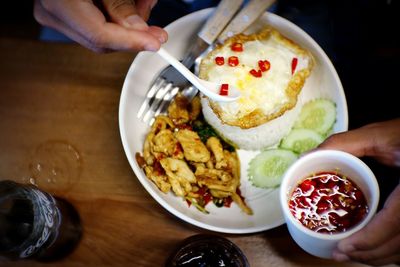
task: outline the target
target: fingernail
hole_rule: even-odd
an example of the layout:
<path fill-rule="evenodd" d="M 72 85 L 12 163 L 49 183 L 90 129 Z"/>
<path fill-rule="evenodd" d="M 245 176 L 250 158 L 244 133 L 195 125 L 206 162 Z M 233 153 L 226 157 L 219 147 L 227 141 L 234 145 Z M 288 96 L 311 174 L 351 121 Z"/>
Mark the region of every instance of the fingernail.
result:
<path fill-rule="evenodd" d="M 124 26 L 125 26 L 132 29 L 139 30 L 146 30 L 148 29 L 148 25 L 146 23 L 140 16 L 136 15 L 130 15 L 132 16 L 128 16 L 124 21 Z"/>
<path fill-rule="evenodd" d="M 146 44 L 144 48 L 144 50 L 149 51 L 156 52 L 158 49 L 158 47 L 153 44 Z"/>
<path fill-rule="evenodd" d="M 158 39 L 161 43 L 165 43 L 166 41 L 166 39 L 164 35 L 160 35 L 159 34 Z"/>

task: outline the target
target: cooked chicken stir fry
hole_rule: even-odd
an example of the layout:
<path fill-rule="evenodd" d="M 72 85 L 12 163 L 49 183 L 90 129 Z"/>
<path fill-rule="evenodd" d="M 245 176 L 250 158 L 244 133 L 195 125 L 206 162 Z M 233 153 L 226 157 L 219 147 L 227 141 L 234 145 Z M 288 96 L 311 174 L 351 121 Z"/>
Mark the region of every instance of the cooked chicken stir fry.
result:
<path fill-rule="evenodd" d="M 183 149 L 185 159 L 191 162 L 195 162 L 197 163 L 201 162 L 205 163 L 209 161 L 211 157 L 210 153 L 205 145 L 201 141 L 199 135 L 195 132 L 191 130 L 186 129 L 182 129 L 175 132 L 175 136 L 178 141 L 181 145 Z"/>
<path fill-rule="evenodd" d="M 144 170 L 147 176 L 162 192 L 166 193 L 172 190 L 176 195 L 184 198 L 201 210 L 206 211 L 204 207 L 211 199 L 223 201 L 228 207 L 232 200 L 247 214 L 252 214 L 252 210 L 246 205 L 239 192 L 240 180 L 240 166 L 236 151 L 225 149 L 220 139 L 215 136 L 206 136 L 206 140 L 202 140 L 198 132 L 193 130 L 192 123 L 197 120 L 201 112 L 200 98 L 196 97 L 190 102 L 183 95 L 178 95 L 168 108 L 168 116 L 158 115 L 145 139 L 143 157 L 138 154 L 136 158 L 139 164 Z"/>

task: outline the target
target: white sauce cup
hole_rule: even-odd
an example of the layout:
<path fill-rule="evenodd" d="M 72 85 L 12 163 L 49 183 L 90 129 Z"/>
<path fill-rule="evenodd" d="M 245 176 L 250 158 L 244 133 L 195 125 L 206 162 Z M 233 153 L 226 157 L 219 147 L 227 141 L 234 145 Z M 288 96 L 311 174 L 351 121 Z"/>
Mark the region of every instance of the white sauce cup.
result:
<path fill-rule="evenodd" d="M 286 172 L 283 178 L 280 189 L 280 200 L 286 224 L 291 235 L 295 242 L 305 251 L 315 256 L 323 258 L 332 258 L 332 252 L 336 247 L 338 242 L 363 228 L 372 218 L 376 212 L 379 200 L 379 187 L 375 176 L 369 167 L 362 161 L 358 158 L 348 153 L 335 150 L 319 150 L 305 155 L 296 161 Z M 329 171 L 337 172 L 347 177 L 359 187 L 363 193 L 367 202 L 369 209 L 368 213 L 361 222 L 344 232 L 334 233 L 319 233 L 309 229 L 301 224 L 292 214 L 289 208 L 289 200 L 293 191 L 302 180 L 313 174 L 321 172 L 331 172 Z"/>

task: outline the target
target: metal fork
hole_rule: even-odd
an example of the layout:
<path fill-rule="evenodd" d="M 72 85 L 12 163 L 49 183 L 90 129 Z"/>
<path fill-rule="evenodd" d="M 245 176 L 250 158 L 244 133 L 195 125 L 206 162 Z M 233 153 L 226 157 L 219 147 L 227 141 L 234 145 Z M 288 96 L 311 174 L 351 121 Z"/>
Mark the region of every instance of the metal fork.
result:
<path fill-rule="evenodd" d="M 142 121 L 151 125 L 154 117 L 165 111 L 168 105 L 178 92 L 180 92 L 190 100 L 197 94 L 197 89 L 191 85 L 192 84 L 173 67 L 169 65 L 161 71 L 161 72 L 153 82 L 146 95 L 146 97 L 141 106 L 137 114 L 137 117 L 142 119 Z M 205 50 L 208 45 L 204 45 L 204 40 L 203 43 L 197 42 L 199 44 L 192 47 L 181 63 L 190 68 L 196 61 L 196 59 L 200 57 L 199 53 Z M 203 48 L 198 46 L 203 45 Z"/>
<path fill-rule="evenodd" d="M 137 117 L 142 119 L 144 123 L 152 124 L 155 116 L 165 111 L 169 103 L 179 91 L 180 92 L 191 100 L 197 93 L 197 89 L 190 84 L 175 68 L 169 65 L 161 71 L 159 75 L 154 79 L 144 101 L 138 111 Z M 201 29 L 197 35 L 197 40 L 184 57 L 182 62 L 186 67 L 191 68 L 205 50 L 213 43 L 241 6 L 244 0 L 222 0 L 216 9 L 206 23 Z"/>

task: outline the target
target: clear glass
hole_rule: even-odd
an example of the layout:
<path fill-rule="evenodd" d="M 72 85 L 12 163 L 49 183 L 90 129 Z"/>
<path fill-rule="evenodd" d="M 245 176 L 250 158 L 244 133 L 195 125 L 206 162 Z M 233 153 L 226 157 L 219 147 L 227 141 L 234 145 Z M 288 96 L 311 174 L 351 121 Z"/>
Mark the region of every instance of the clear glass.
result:
<path fill-rule="evenodd" d="M 198 234 L 185 239 L 168 259 L 165 266 L 168 267 L 217 267 L 221 266 L 240 267 L 248 267 L 250 266 L 246 257 L 240 249 L 240 248 L 226 238 L 220 236 L 208 234 Z"/>
<path fill-rule="evenodd" d="M 7 180 L 5 181 L 0 181 L 0 254 L 12 260 L 32 258 L 43 261 L 53 261 L 64 257 L 70 253 L 76 246 L 81 238 L 82 230 L 79 215 L 72 205 L 64 199 L 55 197 L 43 191 L 32 185 L 26 185 Z"/>

